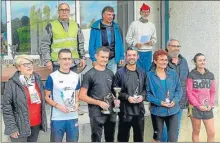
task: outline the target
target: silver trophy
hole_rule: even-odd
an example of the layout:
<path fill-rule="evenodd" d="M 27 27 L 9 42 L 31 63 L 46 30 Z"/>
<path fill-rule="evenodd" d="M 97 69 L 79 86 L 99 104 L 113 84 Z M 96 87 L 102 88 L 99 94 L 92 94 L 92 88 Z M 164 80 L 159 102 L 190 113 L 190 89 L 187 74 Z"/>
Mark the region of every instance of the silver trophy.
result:
<path fill-rule="evenodd" d="M 108 95 L 104 97 L 104 102 L 106 102 L 109 106 L 110 104 L 110 99 L 112 98 L 112 94 L 110 92 Z M 110 113 L 109 109 L 105 110 L 104 109 L 100 111 L 104 114 L 110 114 Z"/>
<path fill-rule="evenodd" d="M 169 100 L 170 95 L 169 90 L 168 90 L 165 96 L 165 101 L 166 103 L 170 103 L 170 98 Z"/>
<path fill-rule="evenodd" d="M 121 88 L 119 87 L 115 87 L 114 90 L 116 94 L 116 100 L 118 100 L 119 94 L 121 90 Z M 113 111 L 117 113 L 120 112 L 119 105 L 117 107 L 116 105 L 113 109 Z"/>

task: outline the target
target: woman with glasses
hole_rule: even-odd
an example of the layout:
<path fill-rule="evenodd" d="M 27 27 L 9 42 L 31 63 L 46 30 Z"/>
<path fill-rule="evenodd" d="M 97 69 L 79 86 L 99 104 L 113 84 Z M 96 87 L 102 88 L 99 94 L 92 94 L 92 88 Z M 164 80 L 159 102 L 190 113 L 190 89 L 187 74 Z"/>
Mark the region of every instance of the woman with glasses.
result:
<path fill-rule="evenodd" d="M 195 142 L 199 142 L 199 136 L 201 124 L 201 120 L 202 120 L 205 126 L 207 134 L 207 142 L 215 142 L 214 136 L 215 136 L 214 118 L 213 112 L 215 97 L 216 92 L 216 88 L 214 76 L 209 70 L 205 68 L 206 63 L 206 59 L 204 55 L 202 53 L 198 53 L 194 56 L 193 60 L 195 64 L 196 67 L 189 73 L 187 80 L 186 91 L 187 89 L 187 95 L 189 102 L 189 115 L 191 119 L 193 131 L 192 134 L 192 141 Z"/>
<path fill-rule="evenodd" d="M 168 53 L 164 50 L 159 50 L 154 53 L 153 58 L 156 67 L 153 71 L 153 69 L 147 73 L 147 93 L 146 100 L 151 103 L 151 105 L 150 109 L 152 122 L 154 131 L 153 136 L 153 141 L 157 142 L 161 141 L 163 127 L 165 122 L 168 132 L 168 142 L 177 142 L 177 134 L 176 134 L 178 126 L 178 113 L 180 109 L 179 104 L 182 95 L 182 91 L 180 82 L 179 78 L 177 74 L 173 69 L 167 68 L 168 60 Z"/>
<path fill-rule="evenodd" d="M 27 55 L 21 55 L 16 58 L 15 65 L 18 70 L 9 80 L 6 84 L 4 92 L 3 101 L 3 117 L 5 125 L 5 134 L 10 136 L 11 142 L 36 142 L 38 138 L 39 131 L 41 130 L 46 131 L 47 127 L 47 123 L 45 107 L 44 87 L 41 81 L 41 77 L 37 74 L 33 72 L 33 60 Z"/>

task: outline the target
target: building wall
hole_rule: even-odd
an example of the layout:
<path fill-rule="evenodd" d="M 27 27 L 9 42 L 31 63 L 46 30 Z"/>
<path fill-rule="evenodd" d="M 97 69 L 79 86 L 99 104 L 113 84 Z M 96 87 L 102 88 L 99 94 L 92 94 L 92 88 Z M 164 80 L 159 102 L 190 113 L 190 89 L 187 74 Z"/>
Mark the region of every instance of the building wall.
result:
<path fill-rule="evenodd" d="M 194 64 L 190 61 L 196 53 L 200 52 L 206 55 L 207 62 L 207 68 L 212 72 L 213 72 L 217 81 L 217 92 L 219 93 L 220 86 L 220 15 L 220 2 L 216 1 L 199 1 L 201 2 L 195 1 L 170 1 L 170 27 L 169 32 L 170 37 L 175 37 L 179 39 L 181 43 L 181 52 L 188 62 L 190 69 L 194 68 Z M 220 102 L 220 94 L 218 94 L 217 99 Z"/>

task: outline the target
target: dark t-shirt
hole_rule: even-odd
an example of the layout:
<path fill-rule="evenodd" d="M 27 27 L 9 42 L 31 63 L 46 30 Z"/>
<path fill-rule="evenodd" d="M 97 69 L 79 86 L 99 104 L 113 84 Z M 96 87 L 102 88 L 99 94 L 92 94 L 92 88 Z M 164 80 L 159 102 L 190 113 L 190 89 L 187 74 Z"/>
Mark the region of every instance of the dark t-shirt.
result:
<path fill-rule="evenodd" d="M 108 95 L 108 94 L 113 92 L 111 91 L 112 87 L 112 80 L 114 75 L 112 71 L 106 68 L 104 71 L 99 71 L 94 68 L 93 68 L 88 71 L 88 73 L 87 71 L 83 77 L 82 87 L 87 88 L 88 90 L 88 96 L 89 96 L 95 99 L 99 100 L 104 101 L 104 97 Z M 102 109 L 99 106 L 90 104 L 88 105 L 89 111 L 89 116 L 91 117 L 102 116 L 103 114 L 101 112 Z"/>
<path fill-rule="evenodd" d="M 137 72 L 135 71 L 130 71 L 126 74 L 130 74 L 126 77 L 128 77 L 127 82 L 127 88 L 128 92 L 127 90 L 129 96 L 134 96 L 134 94 L 138 95 L 138 93 L 139 89 L 138 90 L 137 87 L 139 88 L 140 85 L 139 86 L 139 81 Z M 128 113 L 130 115 L 138 115 L 140 114 L 140 110 L 139 106 L 141 105 L 138 104 L 127 104 L 126 109 L 124 110 L 128 110 L 125 112 Z"/>

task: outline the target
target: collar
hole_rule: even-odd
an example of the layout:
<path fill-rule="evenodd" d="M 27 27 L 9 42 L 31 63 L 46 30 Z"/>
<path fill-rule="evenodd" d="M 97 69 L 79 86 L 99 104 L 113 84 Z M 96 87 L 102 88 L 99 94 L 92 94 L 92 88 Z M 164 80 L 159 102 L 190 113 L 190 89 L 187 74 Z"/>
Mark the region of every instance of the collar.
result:
<path fill-rule="evenodd" d="M 149 22 L 148 19 L 143 19 L 141 16 L 139 20 L 139 21 L 143 23 L 148 23 Z"/>
<path fill-rule="evenodd" d="M 62 23 L 66 23 L 69 24 L 69 20 L 65 21 L 64 21 L 59 18 L 58 17 L 58 21 Z"/>

